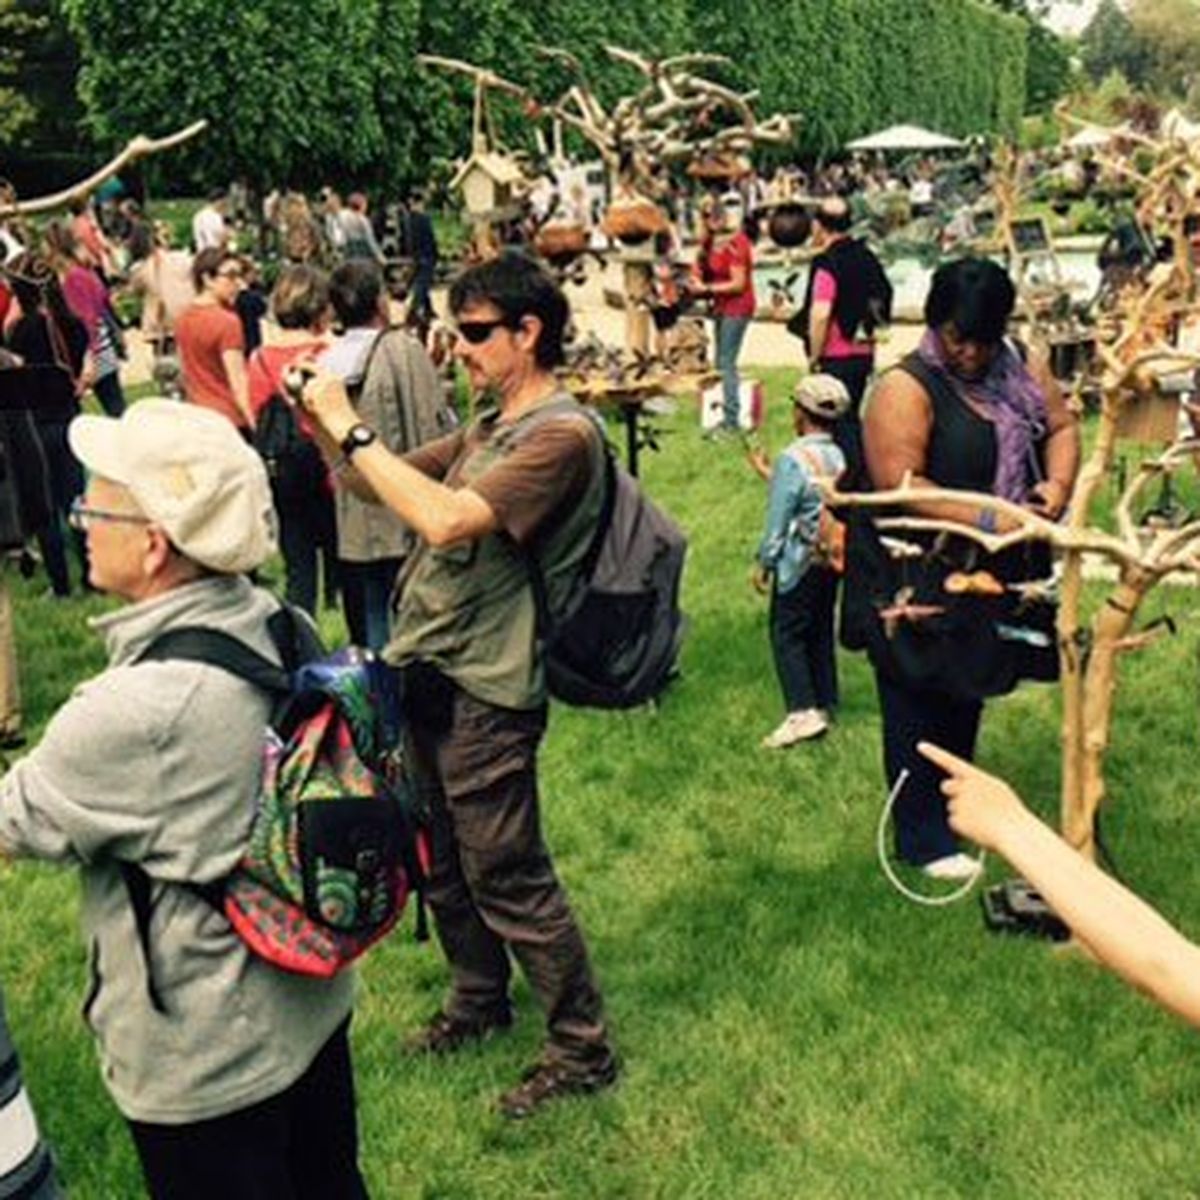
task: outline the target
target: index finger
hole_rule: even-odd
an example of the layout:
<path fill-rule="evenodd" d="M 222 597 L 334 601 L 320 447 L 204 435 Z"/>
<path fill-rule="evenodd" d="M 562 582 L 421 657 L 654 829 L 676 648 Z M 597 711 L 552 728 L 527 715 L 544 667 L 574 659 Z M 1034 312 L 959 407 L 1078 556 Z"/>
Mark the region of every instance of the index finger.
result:
<path fill-rule="evenodd" d="M 921 741 L 917 745 L 917 749 L 923 756 L 949 774 L 961 777 L 978 772 L 978 767 L 931 742 Z"/>

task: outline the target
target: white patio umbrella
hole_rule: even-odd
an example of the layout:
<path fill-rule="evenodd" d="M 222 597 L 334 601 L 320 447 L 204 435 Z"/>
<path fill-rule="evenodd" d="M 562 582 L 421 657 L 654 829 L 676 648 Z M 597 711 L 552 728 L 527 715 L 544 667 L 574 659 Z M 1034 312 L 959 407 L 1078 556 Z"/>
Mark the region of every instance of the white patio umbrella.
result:
<path fill-rule="evenodd" d="M 853 151 L 915 151 L 960 148 L 964 143 L 952 137 L 914 125 L 900 124 L 849 142 L 846 148 Z"/>
<path fill-rule="evenodd" d="M 1190 143 L 1200 139 L 1200 125 L 1187 119 L 1178 108 L 1172 108 L 1161 121 L 1161 130 L 1166 136 L 1176 140 Z"/>
<path fill-rule="evenodd" d="M 1120 130 L 1095 126 L 1085 126 L 1069 138 L 1065 144 L 1070 149 L 1090 149 L 1103 147 L 1120 134 Z"/>

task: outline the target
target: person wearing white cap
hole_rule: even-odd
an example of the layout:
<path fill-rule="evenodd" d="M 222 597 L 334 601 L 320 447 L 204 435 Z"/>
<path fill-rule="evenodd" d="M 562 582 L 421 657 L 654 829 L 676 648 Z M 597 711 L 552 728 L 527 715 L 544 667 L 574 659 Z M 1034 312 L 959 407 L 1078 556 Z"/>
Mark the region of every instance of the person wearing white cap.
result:
<path fill-rule="evenodd" d="M 91 475 L 72 517 L 87 533 L 91 582 L 126 605 L 91 622 L 108 646 L 109 669 L 80 687 L 52 720 L 39 745 L 0 780 L 0 853 L 78 864 L 83 882 L 83 921 L 93 970 L 85 1017 L 98 1040 L 104 1081 L 131 1131 L 150 1195 L 156 1199 L 366 1196 L 358 1170 L 353 1083 L 347 1037 L 353 982 L 347 973 L 325 982 L 288 974 L 255 957 L 217 910 L 187 886 L 224 879 L 243 853 L 259 782 L 262 740 L 271 702 L 265 693 L 215 666 L 187 661 L 140 661 L 153 642 L 168 630 L 197 625 L 228 633 L 278 663 L 279 655 L 266 624 L 279 604 L 245 577 L 275 550 L 275 520 L 265 468 L 227 419 L 214 412 L 161 399 L 135 404 L 119 419 L 81 415 L 70 425 L 70 444 Z M 152 987 L 121 865 L 137 864 L 151 881 Z"/>
<path fill-rule="evenodd" d="M 834 633 L 837 575 L 828 557 L 833 548 L 822 546 L 822 496 L 819 483 L 834 481 L 845 469 L 846 459 L 831 435 L 835 424 L 850 408 L 850 396 L 843 382 L 830 375 L 818 374 L 803 378 L 794 391 L 794 426 L 797 437 L 771 464 L 762 449 L 751 451 L 751 465 L 770 485 L 765 527 L 751 578 L 757 590 L 770 595 L 769 635 L 785 704 L 785 720 L 761 742 L 766 749 L 781 749 L 824 735 L 838 698 Z"/>

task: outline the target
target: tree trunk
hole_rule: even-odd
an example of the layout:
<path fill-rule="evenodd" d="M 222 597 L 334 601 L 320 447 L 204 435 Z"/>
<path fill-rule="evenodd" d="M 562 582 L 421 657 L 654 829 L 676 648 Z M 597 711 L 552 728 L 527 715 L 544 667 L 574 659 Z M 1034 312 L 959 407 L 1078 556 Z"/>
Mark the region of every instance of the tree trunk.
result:
<path fill-rule="evenodd" d="M 1086 808 L 1085 791 L 1085 700 L 1090 683 L 1087 641 L 1081 635 L 1082 625 L 1083 553 L 1068 551 L 1065 556 L 1060 608 L 1057 621 L 1062 685 L 1062 760 L 1060 814 L 1062 833 L 1072 845 L 1082 845 L 1078 823 Z M 1068 527 L 1078 531 L 1086 530 L 1093 502 L 1110 468 L 1115 452 L 1119 404 L 1113 399 L 1106 399 L 1101 414 L 1096 445 L 1078 475 L 1069 506 Z M 1089 826 L 1085 841 L 1091 846 L 1092 834 Z"/>
<path fill-rule="evenodd" d="M 1093 638 L 1083 686 L 1083 740 L 1080 777 L 1080 803 L 1064 814 L 1064 838 L 1089 859 L 1095 858 L 1095 820 L 1097 811 L 1105 799 L 1104 758 L 1108 748 L 1116 685 L 1116 659 L 1119 641 L 1128 633 L 1144 596 L 1154 578 L 1140 571 L 1124 573 L 1117 587 L 1101 607 L 1092 624 Z"/>

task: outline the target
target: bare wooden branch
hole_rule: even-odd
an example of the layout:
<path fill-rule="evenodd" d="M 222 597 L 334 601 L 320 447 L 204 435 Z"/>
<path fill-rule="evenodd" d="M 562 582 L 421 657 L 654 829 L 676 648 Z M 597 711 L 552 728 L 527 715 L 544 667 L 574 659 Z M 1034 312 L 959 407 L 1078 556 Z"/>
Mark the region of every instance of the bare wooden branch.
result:
<path fill-rule="evenodd" d="M 42 213 L 69 206 L 73 201 L 87 196 L 108 179 L 120 172 L 127 165 L 142 158 L 174 148 L 195 137 L 208 126 L 207 120 L 202 119 L 172 134 L 156 139 L 137 134 L 115 157 L 89 177 L 59 192 L 20 202 L 0 203 L 0 218 Z"/>

